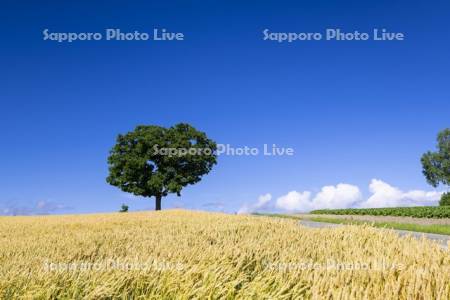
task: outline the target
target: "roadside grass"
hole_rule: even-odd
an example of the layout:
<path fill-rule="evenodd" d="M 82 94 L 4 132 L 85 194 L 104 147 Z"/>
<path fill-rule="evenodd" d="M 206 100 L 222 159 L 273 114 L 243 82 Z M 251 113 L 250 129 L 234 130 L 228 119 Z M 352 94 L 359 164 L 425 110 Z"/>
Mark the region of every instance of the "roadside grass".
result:
<path fill-rule="evenodd" d="M 298 216 L 294 215 L 284 214 L 265 214 L 257 213 L 254 215 L 273 217 L 294 219 L 299 220 L 303 219 L 317 222 L 321 222 L 337 224 L 352 225 L 368 225 L 379 228 L 394 229 L 410 231 L 417 232 L 430 233 L 437 234 L 450 235 L 450 225 L 438 225 L 434 224 L 430 225 L 423 225 L 407 223 L 387 222 L 377 222 L 356 220 L 342 219 L 333 218 L 325 217 L 314 217 L 302 218 Z"/>
<path fill-rule="evenodd" d="M 430 225 L 423 225 L 407 223 L 385 222 L 375 222 L 355 220 L 339 219 L 324 217 L 315 217 L 313 218 L 308 218 L 308 220 L 319 222 L 322 222 L 338 224 L 351 224 L 362 225 L 367 224 L 379 228 L 383 228 L 403 230 L 410 231 L 428 233 L 441 234 L 446 235 L 450 235 L 450 225 L 438 225 L 434 224 Z"/>

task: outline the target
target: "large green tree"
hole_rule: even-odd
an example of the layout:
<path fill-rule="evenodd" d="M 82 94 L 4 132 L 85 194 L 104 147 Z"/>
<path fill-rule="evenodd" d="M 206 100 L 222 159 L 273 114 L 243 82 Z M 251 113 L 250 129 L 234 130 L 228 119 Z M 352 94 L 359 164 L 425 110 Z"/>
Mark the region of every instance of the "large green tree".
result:
<path fill-rule="evenodd" d="M 422 156 L 421 160 L 423 168 L 423 173 L 425 176 L 428 183 L 435 187 L 436 187 L 440 184 L 450 186 L 450 127 L 439 132 L 437 139 L 437 151 L 433 152 L 429 151 Z M 446 201 L 443 201 L 445 197 L 448 197 L 448 193 L 443 195 L 443 199 L 441 199 L 441 206 Z"/>
<path fill-rule="evenodd" d="M 207 137 L 205 133 L 197 130 L 189 124 L 181 123 L 169 128 L 157 126 L 137 126 L 134 131 L 118 135 L 116 144 L 112 149 L 108 158 L 109 170 L 109 175 L 106 179 L 108 183 L 134 195 L 146 197 L 155 197 L 155 210 L 161 210 L 161 199 L 171 193 L 175 193 L 180 196 L 181 191 L 185 186 L 199 182 L 202 176 L 210 172 L 217 159 L 216 152 L 217 146 L 215 142 Z"/>

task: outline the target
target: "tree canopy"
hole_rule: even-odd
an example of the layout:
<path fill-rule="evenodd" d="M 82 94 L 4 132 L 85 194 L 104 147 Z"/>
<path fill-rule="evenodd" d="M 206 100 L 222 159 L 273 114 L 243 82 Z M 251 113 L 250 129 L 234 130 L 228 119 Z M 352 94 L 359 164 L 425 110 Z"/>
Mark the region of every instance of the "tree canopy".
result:
<path fill-rule="evenodd" d="M 437 187 L 439 184 L 450 185 L 450 129 L 445 129 L 438 134 L 437 141 L 437 151 L 433 152 L 429 151 L 422 156 L 421 160 L 423 168 L 423 173 L 426 178 L 428 183 L 432 185 L 433 187 Z"/>
<path fill-rule="evenodd" d="M 134 195 L 148 197 L 154 196 L 156 200 L 155 210 L 161 210 L 161 198 L 166 196 L 170 193 L 175 193 L 179 196 L 185 186 L 199 182 L 203 175 L 207 174 L 217 162 L 216 150 L 217 146 L 215 142 L 207 137 L 205 133 L 197 130 L 189 124 L 181 123 L 168 128 L 151 125 L 145 125 L 137 126 L 134 131 L 118 135 L 116 143 L 112 149 L 108 158 L 109 170 L 109 175 L 106 179 L 108 183 Z"/>

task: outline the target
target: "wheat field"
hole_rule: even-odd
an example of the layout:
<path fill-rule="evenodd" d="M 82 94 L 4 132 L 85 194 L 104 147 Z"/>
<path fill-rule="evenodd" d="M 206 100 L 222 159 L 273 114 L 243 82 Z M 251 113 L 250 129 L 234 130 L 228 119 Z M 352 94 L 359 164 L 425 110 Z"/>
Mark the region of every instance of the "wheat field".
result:
<path fill-rule="evenodd" d="M 0 217 L 0 298 L 6 299 L 263 299 L 450 299 L 450 252 L 427 240 L 418 240 L 411 237 L 399 238 L 394 232 L 361 226 L 315 229 L 300 226 L 293 220 L 178 210 L 117 214 L 20 217 Z"/>

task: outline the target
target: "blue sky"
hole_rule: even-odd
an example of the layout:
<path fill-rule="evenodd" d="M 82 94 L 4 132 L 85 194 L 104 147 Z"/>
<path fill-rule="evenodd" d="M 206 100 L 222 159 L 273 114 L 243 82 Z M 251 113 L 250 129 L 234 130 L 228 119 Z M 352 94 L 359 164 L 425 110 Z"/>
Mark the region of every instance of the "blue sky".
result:
<path fill-rule="evenodd" d="M 251 206 L 262 194 L 271 193 L 274 206 L 276 199 L 292 191 L 317 193 L 324 187 L 343 183 L 359 187 L 363 198 L 370 196 L 369 185 L 373 179 L 379 179 L 404 191 L 419 190 L 432 191 L 421 174 L 420 157 L 424 151 L 434 149 L 437 131 L 450 126 L 450 40 L 450 2 L 412 3 L 408 1 L 374 1 L 370 3 L 354 1 L 261 1 L 256 4 L 239 1 L 133 1 L 129 2 L 105 1 L 49 2 L 39 4 L 31 1 L 3 1 L 0 10 L 0 32 L 2 39 L 0 50 L 0 125 L 3 129 L 0 151 L 0 208 L 11 207 L 19 211 L 45 211 L 53 213 L 115 211 L 125 202 L 133 209 L 153 209 L 153 199 L 131 198 L 105 182 L 107 171 L 106 158 L 117 134 L 129 131 L 139 124 L 171 125 L 187 121 L 220 143 L 261 148 L 264 143 L 295 148 L 293 157 L 220 157 L 218 165 L 199 184 L 186 188 L 180 197 L 171 196 L 163 201 L 163 208 L 180 206 L 185 208 L 236 211 L 245 203 Z M 327 28 L 340 28 L 345 31 L 371 31 L 376 27 L 406 34 L 405 41 L 307 41 L 292 43 L 264 42 L 262 31 L 267 28 L 275 32 L 322 32 Z M 98 41 L 63 43 L 44 41 L 42 31 L 47 28 L 53 32 L 102 32 L 107 28 L 119 28 L 123 31 L 151 32 L 155 27 L 185 33 L 185 40 L 176 42 L 136 41 Z"/>

